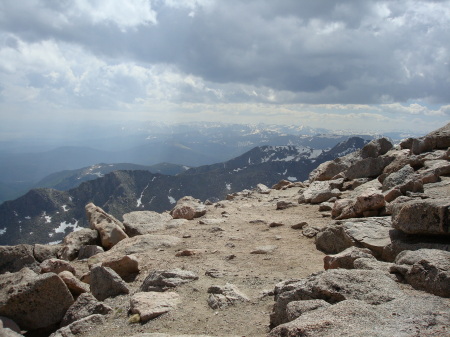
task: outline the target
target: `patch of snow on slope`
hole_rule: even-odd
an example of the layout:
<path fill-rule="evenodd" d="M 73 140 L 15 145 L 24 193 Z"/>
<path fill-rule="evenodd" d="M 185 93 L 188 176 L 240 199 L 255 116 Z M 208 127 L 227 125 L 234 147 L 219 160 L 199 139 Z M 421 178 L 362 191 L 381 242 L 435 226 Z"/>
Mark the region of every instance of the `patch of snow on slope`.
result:
<path fill-rule="evenodd" d="M 323 151 L 324 150 L 317 149 L 313 149 L 312 152 L 309 157 L 310 159 L 314 159 L 318 157 Z"/>
<path fill-rule="evenodd" d="M 44 217 L 46 221 L 46 223 L 51 223 L 51 216 L 44 216 Z"/>
<path fill-rule="evenodd" d="M 2 229 L 0 229 L 0 235 L 4 235 L 2 234 L 6 233 L 7 229 L 6 227 Z"/>
<path fill-rule="evenodd" d="M 282 175 L 286 175 L 288 170 L 286 169 Z"/>
<path fill-rule="evenodd" d="M 30 220 L 32 218 L 30 216 L 26 216 L 25 219 Z"/>
<path fill-rule="evenodd" d="M 176 201 L 172 196 L 168 196 L 169 202 L 172 204 L 176 204 Z"/>
<path fill-rule="evenodd" d="M 245 167 L 241 168 L 233 169 L 233 172 L 238 172 L 243 170 L 247 168 L 248 167 Z"/>
<path fill-rule="evenodd" d="M 227 190 L 231 190 L 231 184 L 226 184 L 226 188 Z"/>
<path fill-rule="evenodd" d="M 190 167 L 186 166 L 182 166 L 183 169 L 186 170 L 190 169 Z"/>
<path fill-rule="evenodd" d="M 140 196 L 141 197 L 137 199 L 137 207 L 140 207 L 142 204 L 142 198 L 144 193 L 147 188 L 148 188 L 149 184 L 147 184 L 147 185 L 143 190 Z"/>
<path fill-rule="evenodd" d="M 298 178 L 294 177 L 289 176 L 288 178 L 287 176 L 287 180 L 295 182 L 293 181 L 297 181 L 297 179 Z"/>
<path fill-rule="evenodd" d="M 67 212 L 68 211 L 67 206 L 68 205 L 62 205 L 61 207 L 63 208 L 64 212 Z"/>
<path fill-rule="evenodd" d="M 72 228 L 74 232 L 79 230 L 82 229 L 82 228 L 78 226 L 78 219 L 74 224 L 70 223 L 68 223 L 65 221 L 61 222 L 59 227 L 58 227 L 54 229 L 55 233 L 65 233 L 66 228 Z"/>
<path fill-rule="evenodd" d="M 57 240 L 59 241 L 53 241 L 46 244 L 50 245 L 56 245 L 61 243 L 63 241 L 61 240 Z"/>

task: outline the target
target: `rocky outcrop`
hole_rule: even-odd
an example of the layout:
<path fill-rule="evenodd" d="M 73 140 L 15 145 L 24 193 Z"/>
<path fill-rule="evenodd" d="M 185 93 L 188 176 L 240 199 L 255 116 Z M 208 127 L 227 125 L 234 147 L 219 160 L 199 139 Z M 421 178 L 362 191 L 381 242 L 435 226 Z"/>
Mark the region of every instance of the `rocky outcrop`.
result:
<path fill-rule="evenodd" d="M 120 241 L 129 237 L 125 232 L 125 228 L 122 223 L 99 207 L 94 205 L 93 203 L 89 203 L 86 207 L 86 214 L 91 227 L 99 232 L 100 240 L 102 245 L 106 250 L 111 248 Z"/>
<path fill-rule="evenodd" d="M 81 294 L 86 293 L 90 291 L 89 285 L 86 285 L 88 284 L 82 282 L 77 278 L 69 271 L 63 271 L 58 274 L 58 275 L 63 281 L 65 283 L 69 290 L 75 298 Z"/>
<path fill-rule="evenodd" d="M 362 258 L 375 259 L 372 253 L 369 249 L 363 248 L 351 247 L 346 249 L 340 253 L 333 255 L 328 255 L 324 257 L 324 270 L 331 269 L 336 269 L 340 268 L 347 269 L 354 269 L 354 264 L 355 260 Z"/>
<path fill-rule="evenodd" d="M 317 204 L 328 200 L 333 197 L 338 197 L 341 193 L 337 187 L 343 185 L 343 179 L 338 180 L 330 181 L 316 181 L 312 183 L 308 188 L 304 190 L 299 199 L 299 203 L 304 203 L 304 202 L 308 203 Z"/>
<path fill-rule="evenodd" d="M 98 314 L 94 314 L 81 319 L 61 328 L 54 333 L 49 336 L 52 337 L 73 337 L 81 335 L 87 333 L 95 326 L 100 326 L 105 324 L 105 316 Z"/>
<path fill-rule="evenodd" d="M 176 206 L 172 209 L 170 213 L 174 219 L 184 219 L 191 220 L 202 216 L 206 214 L 206 207 L 201 202 L 201 201 L 190 196 L 186 196 L 177 201 Z"/>
<path fill-rule="evenodd" d="M 54 259 L 48 259 L 44 261 L 40 264 L 41 272 L 43 273 L 47 273 L 52 272 L 58 274 L 64 271 L 68 271 L 72 273 L 72 274 L 76 274 L 76 272 L 74 268 L 71 264 L 66 261 L 58 259 L 52 258 Z"/>
<path fill-rule="evenodd" d="M 129 237 L 133 237 L 137 235 L 149 234 L 156 231 L 161 230 L 166 228 L 170 220 L 172 220 L 172 216 L 167 213 L 159 213 L 151 211 L 139 211 L 128 213 L 123 215 L 125 231 Z"/>
<path fill-rule="evenodd" d="M 391 268 L 391 272 L 397 273 L 401 275 L 405 281 L 415 288 L 421 290 L 443 297 L 450 297 L 450 252 L 440 250 L 426 249 L 422 249 L 415 251 L 402 251 L 396 258 L 395 263 Z"/>
<path fill-rule="evenodd" d="M 414 200 L 396 205 L 393 209 L 392 220 L 392 226 L 397 229 L 409 234 L 440 235 L 450 235 L 450 198 L 444 198 L 440 199 L 436 199 Z"/>
<path fill-rule="evenodd" d="M 60 256 L 60 252 L 63 247 L 62 245 L 46 245 L 36 244 L 35 243 L 33 252 L 35 260 L 40 263 L 46 260 L 52 258 L 57 258 Z"/>
<path fill-rule="evenodd" d="M 390 278 L 376 271 L 368 270 L 359 270 L 332 269 L 312 275 L 305 279 L 294 281 L 287 281 L 277 284 L 275 288 L 275 303 L 270 318 L 271 326 L 276 326 L 288 321 L 286 309 L 287 305 L 292 301 L 321 299 L 331 304 L 351 299 L 363 301 L 367 303 L 376 305 L 388 302 L 402 295 L 397 283 Z"/>
<path fill-rule="evenodd" d="M 140 288 L 140 291 L 152 291 L 161 292 L 198 279 L 198 275 L 191 271 L 179 269 L 178 268 L 171 270 L 160 270 L 151 272 L 145 279 L 143 283 Z"/>
<path fill-rule="evenodd" d="M 60 322 L 68 308 L 75 302 L 65 283 L 55 273 L 47 273 L 39 275 L 27 268 L 23 268 L 20 272 L 15 273 L 0 275 L 0 316 L 5 316 L 14 320 L 22 329 L 27 330 L 47 329 L 51 328 Z"/>
<path fill-rule="evenodd" d="M 26 267 L 30 268 L 36 271 L 39 271 L 39 264 L 34 257 L 33 250 L 33 246 L 27 245 L 19 245 L 15 246 L 0 246 L 0 274 L 8 272 L 12 273 L 17 272 L 23 268 Z"/>
<path fill-rule="evenodd" d="M 441 128 L 430 133 L 423 137 L 416 139 L 410 138 L 400 143 L 401 149 L 409 149 L 412 153 L 417 155 L 422 153 L 431 151 L 437 149 L 447 149 L 450 145 L 450 123 Z"/>

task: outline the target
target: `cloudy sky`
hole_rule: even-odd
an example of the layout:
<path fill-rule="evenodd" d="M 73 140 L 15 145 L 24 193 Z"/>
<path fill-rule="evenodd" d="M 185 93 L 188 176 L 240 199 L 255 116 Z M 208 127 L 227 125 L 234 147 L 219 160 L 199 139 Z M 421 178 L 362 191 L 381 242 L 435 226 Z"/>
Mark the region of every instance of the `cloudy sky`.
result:
<path fill-rule="evenodd" d="M 450 121 L 450 1 L 400 0 L 396 1 L 348 0 L 333 1 L 261 0 L 1 0 L 0 5 L 0 130 L 3 139 L 14 135 L 17 130 L 29 126 L 44 128 L 61 123 L 156 120 L 171 122 L 208 121 L 297 124 L 334 129 L 373 130 L 410 130 L 427 132 Z"/>

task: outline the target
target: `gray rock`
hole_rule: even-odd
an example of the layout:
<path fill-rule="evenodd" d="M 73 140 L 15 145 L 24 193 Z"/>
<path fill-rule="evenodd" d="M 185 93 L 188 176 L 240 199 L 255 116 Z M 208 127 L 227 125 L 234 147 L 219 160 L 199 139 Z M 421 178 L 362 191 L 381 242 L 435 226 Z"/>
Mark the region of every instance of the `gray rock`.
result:
<path fill-rule="evenodd" d="M 336 254 L 352 246 L 363 248 L 367 248 L 372 252 L 375 257 L 385 259 L 384 254 L 384 250 L 391 244 L 390 231 L 392 230 L 390 217 L 374 217 L 372 218 L 350 219 L 347 221 L 338 221 L 324 228 L 316 237 L 316 248 L 328 254 Z"/>
<path fill-rule="evenodd" d="M 27 268 L 23 268 L 20 272 L 15 273 L 0 275 L 0 315 L 13 319 L 23 330 L 33 330 L 49 328 L 60 322 L 68 308 L 73 304 L 74 300 L 65 283 L 55 273 L 48 273 L 39 275 Z"/>
<path fill-rule="evenodd" d="M 331 185 L 332 181 L 316 181 L 312 183 L 307 189 L 303 191 L 303 198 L 307 203 L 311 203 L 315 204 L 317 203 L 321 203 L 330 199 L 330 198 L 339 196 L 342 193 L 338 189 L 334 188 L 334 190 Z"/>
<path fill-rule="evenodd" d="M 179 295 L 173 292 L 140 292 L 133 295 L 130 300 L 130 310 L 132 314 L 139 314 L 141 323 L 144 323 L 151 319 L 155 318 L 174 309 L 180 302 Z"/>
<path fill-rule="evenodd" d="M 443 198 L 441 199 L 436 199 L 414 200 L 396 205 L 392 210 L 392 226 L 397 229 L 409 234 L 442 235 L 450 235 L 450 198 Z"/>
<path fill-rule="evenodd" d="M 308 312 L 291 322 L 278 326 L 269 333 L 269 337 L 303 336 L 308 337 L 320 337 L 339 336 L 358 337 L 362 336 L 379 337 L 387 337 L 396 336 L 400 337 L 419 336 L 443 336 L 448 334 L 448 323 L 450 319 L 448 304 L 438 297 L 432 296 L 417 296 L 412 296 L 399 298 L 379 305 L 373 305 L 357 300 L 345 300 L 334 305 Z"/>
<path fill-rule="evenodd" d="M 275 288 L 275 298 L 276 302 L 270 317 L 271 326 L 276 326 L 288 321 L 286 310 L 287 304 L 293 301 L 305 300 L 322 299 L 331 304 L 350 299 L 355 299 L 363 301 L 370 304 L 379 304 L 391 301 L 396 298 L 402 295 L 401 291 L 395 281 L 377 271 L 365 270 L 330 269 L 326 271 L 313 274 L 306 278 L 297 282 L 286 284 Z"/>
<path fill-rule="evenodd" d="M 339 253 L 334 255 L 328 255 L 324 257 L 324 270 L 331 269 L 336 269 L 340 268 L 347 269 L 354 269 L 354 261 L 358 259 L 363 258 L 375 259 L 372 253 L 369 249 L 365 248 L 350 247 Z"/>
<path fill-rule="evenodd" d="M 421 249 L 416 251 L 403 251 L 396 257 L 395 264 L 391 267 L 391 272 L 399 273 L 404 277 L 405 281 L 415 288 L 421 290 L 431 293 L 438 296 L 446 297 L 450 297 L 450 252 L 430 249 Z"/>
<path fill-rule="evenodd" d="M 49 336 L 52 337 L 73 337 L 87 333 L 91 330 L 93 326 L 99 326 L 105 324 L 105 317 L 99 314 L 95 314 L 83 318 L 68 325 L 61 328 Z"/>
<path fill-rule="evenodd" d="M 372 257 L 371 258 L 361 257 L 362 258 L 357 258 L 353 263 L 353 267 L 354 269 L 375 270 L 380 271 L 387 275 L 390 275 L 390 269 L 392 265 L 392 263 L 377 260 Z"/>
<path fill-rule="evenodd" d="M 93 245 L 84 245 L 86 246 L 81 246 L 78 253 L 78 259 L 81 260 L 87 259 L 91 257 L 104 252 L 103 248 L 101 246 Z"/>
<path fill-rule="evenodd" d="M 89 203 L 85 208 L 87 217 L 92 229 L 96 229 L 100 236 L 101 245 L 106 249 L 109 249 L 122 240 L 128 238 L 128 236 L 125 232 L 125 229 L 122 223 L 111 215 L 107 213 L 99 207 L 94 205 L 93 203 Z"/>
<path fill-rule="evenodd" d="M 72 265 L 66 261 L 54 258 L 50 259 L 48 259 L 44 261 L 40 264 L 41 272 L 42 273 L 47 273 L 52 272 L 56 274 L 58 274 L 63 271 L 68 271 L 72 273 L 72 274 L 76 274 L 76 271 Z"/>
<path fill-rule="evenodd" d="M 90 277 L 90 281 L 91 291 L 95 298 L 101 301 L 105 300 L 106 298 L 129 293 L 129 289 L 125 282 L 121 279 L 119 275 L 111 269 L 107 267 L 96 265 L 91 270 Z"/>
<path fill-rule="evenodd" d="M 291 184 L 291 182 L 287 180 L 282 180 L 272 186 L 272 189 L 279 190 L 283 189 L 283 187 L 285 187 Z"/>
<path fill-rule="evenodd" d="M 124 222 L 123 223 L 125 230 L 129 237 L 133 237 L 137 235 L 149 234 L 156 231 L 165 229 L 167 227 L 167 223 L 173 218 L 167 213 L 159 213 L 152 211 L 135 211 L 123 215 Z"/>
<path fill-rule="evenodd" d="M 313 300 L 295 301 L 289 302 L 286 307 L 286 316 L 288 322 L 292 321 L 304 314 L 311 311 L 330 306 L 331 304 L 323 300 L 319 299 L 320 300 Z"/>
<path fill-rule="evenodd" d="M 62 245 L 51 245 L 35 244 L 34 247 L 33 251 L 34 257 L 39 263 L 43 262 L 45 260 L 52 258 L 58 258 L 60 254 L 60 252 L 63 247 Z"/>
<path fill-rule="evenodd" d="M 393 148 L 393 145 L 388 139 L 383 137 L 383 138 L 376 139 L 371 141 L 367 144 L 361 149 L 361 158 L 376 158 L 387 153 L 387 152 Z"/>
<path fill-rule="evenodd" d="M 277 202 L 276 207 L 277 210 L 282 210 L 293 207 L 298 206 L 292 202 L 282 200 Z"/>
<path fill-rule="evenodd" d="M 99 242 L 99 236 L 98 231 L 93 229 L 84 228 L 77 231 L 69 233 L 63 240 L 63 247 L 60 252 L 60 256 L 62 259 L 71 261 L 77 258 L 79 251 L 83 246 L 88 245 L 97 245 Z"/>
<path fill-rule="evenodd" d="M 184 219 L 191 220 L 202 216 L 206 214 L 206 206 L 201 203 L 201 201 L 190 196 L 186 196 L 177 201 L 176 206 L 172 209 L 170 213 L 174 219 Z"/>
<path fill-rule="evenodd" d="M 180 269 L 177 268 L 172 270 L 160 270 L 151 272 L 145 279 L 143 283 L 140 288 L 140 292 L 152 291 L 161 292 L 178 286 L 198 279 L 198 275 L 194 272 Z"/>
<path fill-rule="evenodd" d="M 306 225 L 308 226 L 304 226 L 302 230 L 302 235 L 308 238 L 314 238 L 320 231 L 321 230 L 312 226 Z"/>
<path fill-rule="evenodd" d="M 386 191 L 397 186 L 405 184 L 406 181 L 411 180 L 414 176 L 415 171 L 414 170 L 410 165 L 406 165 L 399 170 L 390 174 L 386 177 L 382 183 L 382 191 Z"/>
<path fill-rule="evenodd" d="M 7 272 L 11 272 L 12 273 L 20 271 L 22 268 L 27 267 L 36 271 L 39 271 L 39 263 L 35 260 L 33 252 L 33 246 L 29 245 L 21 244 L 14 246 L 0 246 L 0 274 L 3 274 Z"/>
<path fill-rule="evenodd" d="M 424 162 L 424 169 L 419 170 L 420 176 L 424 184 L 437 182 L 441 176 L 450 174 L 450 162 L 447 160 L 430 160 Z"/>
<path fill-rule="evenodd" d="M 89 316 L 95 314 L 105 315 L 112 311 L 111 307 L 99 301 L 90 293 L 82 293 L 77 299 L 70 307 L 65 314 L 61 322 L 61 328 L 81 319 Z"/>
<path fill-rule="evenodd" d="M 269 189 L 266 185 L 262 184 L 257 184 L 256 189 L 255 188 L 256 192 L 257 192 L 261 194 L 270 194 L 271 190 L 272 189 Z"/>
<path fill-rule="evenodd" d="M 278 247 L 274 245 L 268 245 L 264 246 L 261 246 L 257 247 L 249 253 L 252 254 L 270 254 L 274 252 Z"/>
<path fill-rule="evenodd" d="M 450 145 L 450 123 L 449 123 L 443 127 L 428 134 L 424 137 L 416 139 L 409 139 L 399 144 L 404 149 L 410 149 L 413 154 L 419 154 L 431 151 L 435 149 L 447 149 Z"/>
<path fill-rule="evenodd" d="M 81 281 L 77 278 L 69 271 L 63 271 L 58 274 L 58 275 L 63 281 L 66 285 L 74 297 L 76 297 L 83 293 L 89 292 L 91 290 L 90 289 L 89 285 Z"/>
<path fill-rule="evenodd" d="M 370 157 L 357 161 L 353 164 L 346 170 L 345 169 L 344 175 L 347 180 L 352 180 L 358 178 L 370 178 L 379 176 L 383 172 L 384 168 L 392 162 L 396 158 L 393 156 L 386 155 L 374 158 Z"/>
<path fill-rule="evenodd" d="M 350 167 L 356 162 L 361 159 L 360 155 L 360 151 L 355 152 L 343 157 L 337 158 L 335 160 L 326 162 L 321 164 L 309 174 L 309 179 L 311 182 L 318 181 L 330 180 Z"/>
<path fill-rule="evenodd" d="M 209 296 L 207 301 L 209 306 L 213 309 L 219 309 L 228 306 L 237 304 L 239 302 L 247 302 L 251 300 L 234 285 L 228 283 L 223 286 L 211 286 L 208 290 Z"/>

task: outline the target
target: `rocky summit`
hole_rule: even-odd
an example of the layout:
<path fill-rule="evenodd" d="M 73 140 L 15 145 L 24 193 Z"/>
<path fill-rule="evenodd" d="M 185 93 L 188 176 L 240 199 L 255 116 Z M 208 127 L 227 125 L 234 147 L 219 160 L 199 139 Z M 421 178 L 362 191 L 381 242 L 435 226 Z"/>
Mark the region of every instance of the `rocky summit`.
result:
<path fill-rule="evenodd" d="M 170 212 L 135 211 L 115 217 L 94 203 L 85 204 L 87 228 L 72 232 L 58 245 L 30 245 L 0 246 L 0 332 L 2 336 L 112 336 L 180 337 L 238 336 L 450 336 L 450 123 L 420 139 L 408 139 L 395 146 L 384 138 L 371 141 L 360 150 L 321 164 L 302 182 L 282 181 L 272 186 L 259 185 L 255 188 L 229 194 L 225 200 L 205 203 L 191 196 L 181 197 Z"/>

